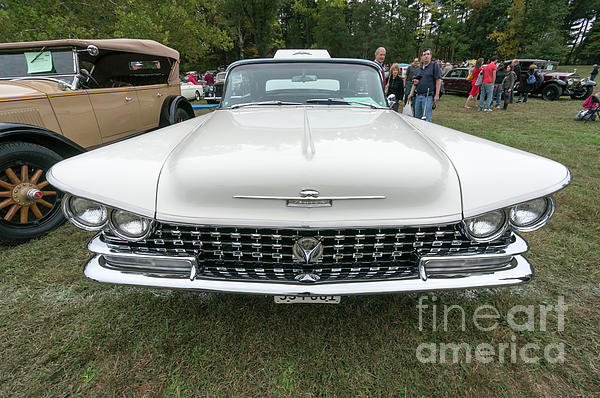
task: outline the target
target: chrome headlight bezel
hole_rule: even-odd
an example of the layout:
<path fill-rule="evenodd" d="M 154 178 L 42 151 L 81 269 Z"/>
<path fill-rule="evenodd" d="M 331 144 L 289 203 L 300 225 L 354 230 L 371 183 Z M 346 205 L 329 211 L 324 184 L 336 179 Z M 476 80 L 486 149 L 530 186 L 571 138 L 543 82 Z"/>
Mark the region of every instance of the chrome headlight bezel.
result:
<path fill-rule="evenodd" d="M 547 196 L 545 197 L 532 199 L 532 200 L 519 203 L 514 205 L 509 208 L 509 221 L 511 228 L 517 231 L 524 232 L 530 232 L 539 229 L 547 223 L 554 213 L 555 209 L 555 202 L 552 196 Z M 544 199 L 546 202 L 546 207 L 544 211 L 541 216 L 530 223 L 523 225 L 519 225 L 513 222 L 513 220 L 511 216 L 516 206 L 538 199 Z"/>
<path fill-rule="evenodd" d="M 487 212 L 474 217 L 470 217 L 465 219 L 461 222 L 461 226 L 464 234 L 470 239 L 476 242 L 485 243 L 493 241 L 497 239 L 503 235 L 507 230 L 509 228 L 508 213 L 506 209 L 499 209 Z M 478 236 L 471 231 L 469 227 L 469 223 L 474 220 L 495 212 L 501 213 L 502 218 L 502 222 L 498 224 L 498 228 L 492 233 L 485 236 Z"/>
<path fill-rule="evenodd" d="M 146 239 L 152 232 L 155 226 L 155 220 L 123 209 L 113 208 L 96 201 L 83 197 L 67 194 L 64 197 L 61 205 L 63 213 L 68 220 L 76 227 L 88 231 L 99 231 L 103 230 L 112 232 L 121 239 L 132 242 L 135 242 Z M 82 220 L 78 219 L 71 208 L 71 199 L 83 199 L 98 205 L 102 207 L 105 212 L 105 216 L 104 220 L 101 224 L 93 225 L 86 223 Z M 131 236 L 121 231 L 113 221 L 113 214 L 120 211 L 125 212 L 145 220 L 148 221 L 148 226 L 143 235 L 137 236 Z"/>
<path fill-rule="evenodd" d="M 113 233 L 118 237 L 126 241 L 135 242 L 143 240 L 149 236 L 152 232 L 155 224 L 155 220 L 121 209 L 111 209 L 110 213 L 108 217 L 108 225 L 112 233 Z M 118 212 L 123 212 L 140 218 L 148 221 L 148 226 L 143 234 L 138 236 L 134 236 L 128 235 L 121 230 L 116 222 L 115 223 L 113 216 Z"/>
<path fill-rule="evenodd" d="M 108 222 L 110 215 L 110 211 L 108 207 L 98 202 L 82 197 L 75 196 L 68 194 L 66 194 L 62 201 L 61 205 L 63 213 L 68 220 L 76 227 L 88 231 L 98 231 L 104 229 Z M 93 224 L 87 223 L 83 220 L 76 216 L 71 207 L 71 201 L 75 199 L 82 199 L 96 204 L 100 206 L 105 212 L 104 221 L 98 224 Z"/>

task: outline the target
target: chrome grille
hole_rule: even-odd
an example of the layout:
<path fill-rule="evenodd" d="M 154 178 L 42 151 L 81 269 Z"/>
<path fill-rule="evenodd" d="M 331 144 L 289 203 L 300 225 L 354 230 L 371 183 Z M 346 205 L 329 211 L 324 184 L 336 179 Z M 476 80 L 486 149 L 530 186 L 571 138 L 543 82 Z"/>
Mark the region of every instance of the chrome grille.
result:
<path fill-rule="evenodd" d="M 194 256 L 198 263 L 198 276 L 226 279 L 295 281 L 297 275 L 304 272 L 316 273 L 322 281 L 368 280 L 396 278 L 412 278 L 418 275 L 417 266 L 419 257 L 427 255 L 472 254 L 493 253 L 503 249 L 511 242 L 510 231 L 494 242 L 482 244 L 469 240 L 461 231 L 458 224 L 428 227 L 324 229 L 288 229 L 206 226 L 188 226 L 162 223 L 158 225 L 152 234 L 145 240 L 138 242 L 126 242 L 105 232 L 104 239 L 111 248 L 116 250 L 158 254 L 170 256 Z M 292 255 L 292 247 L 297 240 L 308 236 L 318 239 L 323 244 L 323 256 L 314 263 L 304 264 Z"/>

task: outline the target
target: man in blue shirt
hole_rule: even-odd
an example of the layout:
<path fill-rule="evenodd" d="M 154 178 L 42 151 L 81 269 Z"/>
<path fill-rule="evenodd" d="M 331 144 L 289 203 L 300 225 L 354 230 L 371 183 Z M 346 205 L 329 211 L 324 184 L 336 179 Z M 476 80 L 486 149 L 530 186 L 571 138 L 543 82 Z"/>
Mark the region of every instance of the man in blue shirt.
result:
<path fill-rule="evenodd" d="M 441 88 L 441 69 L 438 63 L 432 62 L 432 54 L 431 49 L 427 48 L 423 50 L 421 57 L 422 65 L 418 69 L 417 73 L 413 82 L 413 86 L 407 100 L 409 100 L 415 95 L 414 106 L 414 117 L 424 119 L 429 122 L 431 121 L 433 104 L 438 102 Z"/>

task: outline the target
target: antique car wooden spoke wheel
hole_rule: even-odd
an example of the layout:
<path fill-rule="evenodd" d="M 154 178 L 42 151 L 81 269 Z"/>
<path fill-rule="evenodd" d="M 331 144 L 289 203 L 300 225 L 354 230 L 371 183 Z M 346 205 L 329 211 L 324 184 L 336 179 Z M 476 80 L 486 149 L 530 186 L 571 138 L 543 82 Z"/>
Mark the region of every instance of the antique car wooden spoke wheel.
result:
<path fill-rule="evenodd" d="M 52 186 L 46 179 L 45 175 L 51 166 L 62 159 L 58 154 L 47 148 L 31 143 L 16 143 L 0 144 L 0 243 L 20 243 L 48 232 L 64 222 L 60 206 L 63 193 Z"/>
<path fill-rule="evenodd" d="M 23 224 L 42 219 L 48 214 L 55 205 L 55 199 L 58 193 L 53 190 L 47 190 L 49 183 L 41 177 L 45 171 L 39 168 L 31 173 L 28 165 L 21 165 L 19 172 L 19 177 L 12 167 L 8 167 L 3 170 L 0 179 L 0 197 L 2 200 L 0 203 L 0 215 L 4 221 L 12 223 Z"/>

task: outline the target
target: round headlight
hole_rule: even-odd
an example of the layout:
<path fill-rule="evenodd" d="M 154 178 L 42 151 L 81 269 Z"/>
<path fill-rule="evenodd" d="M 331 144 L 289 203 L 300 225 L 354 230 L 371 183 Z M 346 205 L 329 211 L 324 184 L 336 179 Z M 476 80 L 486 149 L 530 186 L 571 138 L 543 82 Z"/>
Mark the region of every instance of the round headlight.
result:
<path fill-rule="evenodd" d="M 151 232 L 151 228 L 153 224 L 152 220 L 123 210 L 112 210 L 110 218 L 110 226 L 113 232 L 122 239 L 133 241 L 142 240 Z"/>
<path fill-rule="evenodd" d="M 512 227 L 520 231 L 533 231 L 545 225 L 550 218 L 554 211 L 554 200 L 550 197 L 544 197 L 521 203 L 511 207 L 509 215 Z"/>
<path fill-rule="evenodd" d="M 108 214 L 107 208 L 103 205 L 93 201 L 79 197 L 73 196 L 69 196 L 63 200 L 63 210 L 69 221 L 79 228 L 87 230 L 100 230 L 107 224 Z"/>
<path fill-rule="evenodd" d="M 501 210 L 495 210 L 476 217 L 470 218 L 463 221 L 464 230 L 468 237 L 473 240 L 479 242 L 489 242 L 494 240 L 501 236 L 506 230 L 508 225 L 505 211 Z"/>

